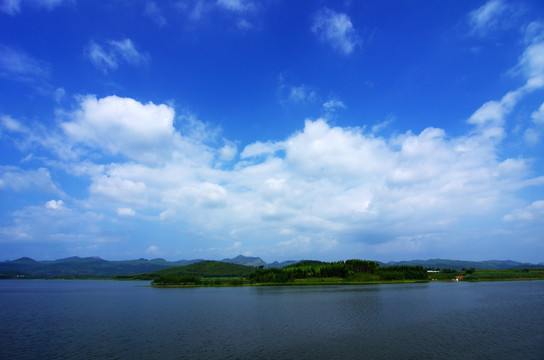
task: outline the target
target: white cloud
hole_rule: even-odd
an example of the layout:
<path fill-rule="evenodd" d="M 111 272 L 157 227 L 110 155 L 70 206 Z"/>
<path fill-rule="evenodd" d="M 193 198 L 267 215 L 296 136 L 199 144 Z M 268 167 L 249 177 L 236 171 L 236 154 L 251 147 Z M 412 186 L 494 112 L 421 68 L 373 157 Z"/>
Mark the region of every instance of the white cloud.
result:
<path fill-rule="evenodd" d="M 525 31 L 525 43 L 530 44 L 539 43 L 544 42 L 544 21 L 533 21 L 526 26 Z"/>
<path fill-rule="evenodd" d="M 97 44 L 93 41 L 91 41 L 85 50 L 86 55 L 94 66 L 101 71 L 106 72 L 109 70 L 116 70 L 118 66 L 118 61 L 114 54 L 106 51 L 101 45 Z"/>
<path fill-rule="evenodd" d="M 0 116 L 0 126 L 1 124 L 0 130 L 2 129 L 6 130 L 10 132 L 21 133 L 26 133 L 30 130 L 26 126 L 22 124 L 18 121 L 6 115 L 2 115 L 4 116 Z"/>
<path fill-rule="evenodd" d="M 537 144 L 540 140 L 542 133 L 544 129 L 544 102 L 538 110 L 533 112 L 531 115 L 533 126 L 526 129 L 524 133 L 524 137 L 528 144 L 533 145 Z"/>
<path fill-rule="evenodd" d="M 528 90 L 532 90 L 540 88 L 544 86 L 544 42 L 533 44 L 527 47 L 520 59 L 518 67 L 522 71 L 523 75 L 527 78 L 527 82 L 525 86 Z"/>
<path fill-rule="evenodd" d="M 137 215 L 157 226 L 174 227 L 183 237 L 229 243 L 244 242 L 244 251 L 294 252 L 333 251 L 361 246 L 389 249 L 397 245 L 407 249 L 423 249 L 445 232 L 460 239 L 474 221 L 504 218 L 506 222 L 527 216 L 523 210 L 512 210 L 513 204 L 520 204 L 516 192 L 525 187 L 542 184 L 542 178 L 531 177 L 531 162 L 522 158 L 501 158 L 500 144 L 505 135 L 505 124 L 508 117 L 524 96 L 539 88 L 539 80 L 544 73 L 540 43 L 531 43 L 520 58 L 517 70 L 526 82 L 519 88 L 506 93 L 501 99 L 484 103 L 468 120 L 472 131 L 454 137 L 441 128 L 429 127 L 418 133 L 407 132 L 388 136 L 376 136 L 381 125 L 368 132 L 364 128 L 333 126 L 324 119 L 307 119 L 302 129 L 278 141 L 259 141 L 246 145 L 237 157 L 238 149 L 236 143 L 221 138 L 217 131 L 189 114 L 176 115 L 171 105 L 143 103 L 133 99 L 110 96 L 98 99 L 94 96 L 81 97 L 77 111 L 64 112 L 58 122 L 60 129 L 56 142 L 41 142 L 42 146 L 57 146 L 62 143 L 77 155 L 77 163 L 65 165 L 66 171 L 89 181 L 88 198 L 81 200 L 81 207 L 119 216 Z M 3 168 L 0 188 L 20 191 L 32 188 L 30 176 L 56 191 L 46 169 L 34 174 L 19 169 Z M 311 88 L 284 86 L 297 99 L 308 99 Z M 324 109 L 337 109 L 344 105 L 340 100 L 332 98 L 323 104 Z M 11 233 L 33 236 L 34 232 L 20 225 Z M 542 107 L 532 115 L 534 127 L 542 123 Z M 12 118 L 2 121 L 3 128 L 19 129 Z M 24 187 L 16 188 L 22 179 L 28 182 Z M 61 206 L 60 211 L 72 211 Z M 216 248 L 227 249 L 229 244 Z"/>
<path fill-rule="evenodd" d="M 360 41 L 349 17 L 345 14 L 336 12 L 327 8 L 324 8 L 315 15 L 311 30 L 319 37 L 319 39 L 330 44 L 334 49 L 345 55 L 350 55 L 359 44 Z"/>
<path fill-rule="evenodd" d="M 29 191 L 40 191 L 48 193 L 55 193 L 60 194 L 61 192 L 53 182 L 49 170 L 42 168 L 35 170 L 25 170 L 14 167 L 6 166 L 0 166 L 0 189 L 9 189 L 16 192 Z"/>
<path fill-rule="evenodd" d="M 469 24 L 471 27 L 472 34 L 485 35 L 501 26 L 503 23 L 501 16 L 508 10 L 508 7 L 503 0 L 491 0 L 469 14 Z"/>
<path fill-rule="evenodd" d="M 145 14 L 151 18 L 159 27 L 162 27 L 167 25 L 167 21 L 163 15 L 161 10 L 157 5 L 155 1 L 148 1 L 145 6 L 144 10 L 144 14 Z"/>
<path fill-rule="evenodd" d="M 533 128 L 529 128 L 525 130 L 524 134 L 524 138 L 526 142 L 530 145 L 534 145 L 538 143 L 540 141 L 541 135 L 541 131 L 538 129 Z"/>
<path fill-rule="evenodd" d="M 146 250 L 146 253 L 153 255 L 159 254 L 160 252 L 160 248 L 154 245 L 150 245 Z"/>
<path fill-rule="evenodd" d="M 113 40 L 109 42 L 113 50 L 113 53 L 127 62 L 127 63 L 135 65 L 148 61 L 149 55 L 137 51 L 133 43 L 130 39 L 125 39 L 116 41 Z"/>
<path fill-rule="evenodd" d="M 61 200 L 51 200 L 45 203 L 45 207 L 48 209 L 52 209 L 54 210 L 62 208 L 64 206 L 64 202 Z"/>
<path fill-rule="evenodd" d="M 122 208 L 118 208 L 116 211 L 119 216 L 134 216 L 136 213 L 132 208 L 128 208 L 124 207 Z"/>
<path fill-rule="evenodd" d="M 490 101 L 481 106 L 468 120 L 469 123 L 476 125 L 477 129 L 484 138 L 488 139 L 501 140 L 505 135 L 504 126 L 506 116 L 510 114 L 514 108 L 526 95 L 544 87 L 544 43 L 531 43 L 525 50 L 516 66 L 512 71 L 521 75 L 526 79 L 526 83 L 522 86 L 505 94 L 500 101 Z M 529 129 L 525 134 L 526 140 L 530 141 L 537 141 L 538 135 L 533 129 Z M 538 111 L 533 114 L 533 121 L 540 116 Z"/>
<path fill-rule="evenodd" d="M 240 156 L 242 159 L 254 157 L 264 155 L 271 155 L 282 148 L 282 145 L 278 143 L 267 142 L 265 143 L 260 142 L 256 142 L 246 146 L 242 152 Z"/>
<path fill-rule="evenodd" d="M 41 7 L 43 7 L 49 10 L 51 10 L 58 6 L 64 2 L 66 2 L 66 0 L 31 0 L 29 1 Z"/>
<path fill-rule="evenodd" d="M 27 5 L 37 8 L 46 8 L 47 10 L 51 10 L 59 5 L 66 0 L 5 0 L 0 0 L 0 11 L 12 16 L 16 15 L 21 12 L 21 6 L 24 2 Z"/>
<path fill-rule="evenodd" d="M 242 19 L 237 22 L 237 28 L 240 30 L 249 30 L 255 27 L 254 26 L 254 25 L 246 19 Z"/>
<path fill-rule="evenodd" d="M 323 102 L 323 107 L 325 111 L 327 114 L 331 114 L 335 112 L 339 109 L 345 109 L 346 107 L 344 103 L 340 100 L 336 98 L 329 98 L 324 104 Z"/>
<path fill-rule="evenodd" d="M 534 202 L 530 205 L 524 208 L 518 209 L 513 210 L 511 213 L 504 216 L 503 220 L 508 222 L 515 221 L 523 221 L 544 220 L 544 200 L 540 200 Z"/>
<path fill-rule="evenodd" d="M 21 11 L 20 6 L 21 8 L 21 1 L 23 0 L 3 0 L 0 4 L 0 10 L 5 13 L 12 16 L 17 14 Z"/>
<path fill-rule="evenodd" d="M 389 126 L 392 122 L 396 121 L 396 117 L 393 115 L 389 115 L 385 120 L 377 124 L 373 125 L 371 129 L 372 131 L 372 133 L 378 133 Z"/>
<path fill-rule="evenodd" d="M 226 144 L 221 148 L 219 150 L 219 159 L 223 161 L 230 161 L 234 159 L 237 153 L 237 147 L 236 145 L 231 143 L 232 144 Z"/>
<path fill-rule="evenodd" d="M 298 86 L 291 86 L 288 96 L 288 100 L 294 103 L 300 103 L 298 104 L 312 102 L 316 101 L 317 95 L 316 90 L 306 85 L 302 85 Z"/>
<path fill-rule="evenodd" d="M 533 123 L 537 125 L 544 125 L 544 102 L 537 111 L 533 112 L 531 116 L 532 118 Z"/>
<path fill-rule="evenodd" d="M 166 105 L 142 104 L 132 99 L 114 96 L 98 99 L 93 96 L 88 96 L 81 99 L 81 109 L 72 114 L 72 120 L 61 124 L 62 128 L 70 141 L 77 145 L 94 148 L 107 154 L 120 154 L 132 159 L 143 161 L 157 161 L 161 156 L 171 152 L 175 134 L 173 125 L 174 117 L 174 110 Z"/>
<path fill-rule="evenodd" d="M 147 203 L 147 188 L 146 184 L 140 181 L 135 181 L 118 177 L 112 177 L 104 175 L 94 179 L 92 184 L 89 190 L 92 195 L 106 201 L 116 202 L 126 204 L 138 204 L 142 205 Z"/>
<path fill-rule="evenodd" d="M 0 44 L 0 76 L 23 82 L 32 83 L 39 81 L 43 81 L 49 78 L 50 70 L 49 64 L 36 59 L 24 52 L 4 45 Z"/>
<path fill-rule="evenodd" d="M 57 103 L 61 101 L 64 97 L 66 94 L 66 90 L 65 92 L 64 88 L 60 87 L 55 90 L 53 96 L 54 94 L 54 98 Z"/>
<path fill-rule="evenodd" d="M 104 225 L 104 217 L 89 211 L 80 211 L 69 208 L 60 200 L 51 200 L 44 205 L 34 206 L 27 206 L 13 213 L 13 220 L 11 224 L 0 228 L 0 241 L 12 241 L 43 244 L 64 243 L 66 248 L 85 245 L 95 245 L 93 251 L 97 251 L 97 245 L 122 239 L 122 233 L 108 234 Z"/>
<path fill-rule="evenodd" d="M 61 124 L 68 138 L 82 146 L 125 155 L 132 161 L 113 163 L 91 172 L 88 205 L 94 208 L 115 209 L 120 216 L 142 211 L 170 224 L 183 224 L 184 231 L 208 238 L 223 238 L 234 242 L 257 237 L 262 244 L 281 244 L 282 250 L 290 246 L 294 250 L 339 247 L 354 237 L 363 236 L 368 244 L 377 243 L 402 235 L 416 237 L 446 229 L 453 230 L 462 220 L 507 207 L 505 200 L 513 196 L 512 191 L 530 182 L 527 163 L 521 159 L 497 160 L 496 142 L 490 142 L 478 132 L 455 138 L 450 138 L 442 128 L 428 128 L 418 134 L 406 133 L 387 138 L 376 137 L 360 128 L 332 127 L 324 119 L 307 120 L 303 129 L 278 142 L 257 142 L 246 146 L 240 154 L 241 160 L 228 169 L 217 168 L 213 160 L 233 159 L 237 149 L 228 143 L 214 150 L 199 144 L 204 129 L 194 132 L 195 138 L 184 139 L 173 126 L 174 110 L 164 105 L 142 104 L 132 99 L 87 97 L 81 103 L 81 110 L 72 114 L 72 121 Z M 473 122 L 477 128 L 491 122 L 485 115 L 478 115 Z M 144 156 L 148 147 L 153 154 L 162 153 L 161 161 L 144 161 L 158 156 Z M 202 155 L 201 160 L 186 154 Z M 510 101 L 508 96 L 498 104 Z M 128 145 L 135 142 L 139 144 L 133 148 Z"/>
<path fill-rule="evenodd" d="M 124 39 L 120 40 L 111 40 L 102 45 L 98 44 L 93 41 L 91 41 L 85 49 L 85 54 L 94 66 L 99 70 L 105 73 L 116 70 L 121 63 L 125 62 L 132 65 L 139 65 L 147 62 L 150 58 L 148 54 L 138 51 L 133 43 L 130 39 Z"/>
<path fill-rule="evenodd" d="M 250 11 L 255 9 L 255 5 L 252 1 L 242 0 L 217 0 L 217 5 L 225 9 L 232 11 L 239 12 L 243 12 Z"/>

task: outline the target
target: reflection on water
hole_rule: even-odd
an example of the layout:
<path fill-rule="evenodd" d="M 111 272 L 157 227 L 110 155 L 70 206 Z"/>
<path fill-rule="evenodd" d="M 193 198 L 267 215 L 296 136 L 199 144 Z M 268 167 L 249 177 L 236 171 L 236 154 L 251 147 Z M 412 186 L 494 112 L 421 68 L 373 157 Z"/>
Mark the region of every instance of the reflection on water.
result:
<path fill-rule="evenodd" d="M 397 284 L 392 285 L 203 288 L 155 288 L 138 286 L 148 283 L 92 281 L 18 281 L 0 281 L 0 359 L 68 359 L 137 358 L 185 359 L 220 358 L 245 359 L 329 359 L 333 358 L 452 359 L 482 358 L 497 359 L 544 359 L 544 281 L 522 282 Z"/>

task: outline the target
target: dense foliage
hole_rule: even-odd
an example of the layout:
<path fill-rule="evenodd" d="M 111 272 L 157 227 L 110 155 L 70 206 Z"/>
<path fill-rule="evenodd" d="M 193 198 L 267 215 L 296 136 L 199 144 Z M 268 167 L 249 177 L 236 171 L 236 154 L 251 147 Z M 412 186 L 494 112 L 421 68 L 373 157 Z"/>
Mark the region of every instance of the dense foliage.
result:
<path fill-rule="evenodd" d="M 247 281 L 242 278 L 203 278 L 198 276 L 190 275 L 162 275 L 152 280 L 152 285 L 159 286 L 172 286 L 170 285 L 179 286 L 226 286 L 233 286 L 242 285 L 247 282 Z"/>
<path fill-rule="evenodd" d="M 464 280 L 472 281 L 485 280 L 511 280 L 534 279 L 544 279 L 544 269 L 514 269 L 512 270 L 477 270 L 469 273 L 467 272 L 464 277 Z"/>
<path fill-rule="evenodd" d="M 398 266 L 380 267 L 377 262 L 365 260 L 357 260 L 353 260 L 341 261 L 328 263 L 315 261 L 302 261 L 284 268 L 258 269 L 249 275 L 249 280 L 259 283 L 284 283 L 292 281 L 296 279 L 323 278 L 336 278 L 358 280 L 360 274 L 369 274 L 374 276 L 366 280 L 424 280 L 428 279 L 427 271 L 421 266 Z"/>
<path fill-rule="evenodd" d="M 201 261 L 201 262 L 179 267 L 174 267 L 153 272 L 152 274 L 156 277 L 166 275 L 180 276 L 183 275 L 191 275 L 201 277 L 247 277 L 255 268 L 247 266 L 217 261 Z"/>

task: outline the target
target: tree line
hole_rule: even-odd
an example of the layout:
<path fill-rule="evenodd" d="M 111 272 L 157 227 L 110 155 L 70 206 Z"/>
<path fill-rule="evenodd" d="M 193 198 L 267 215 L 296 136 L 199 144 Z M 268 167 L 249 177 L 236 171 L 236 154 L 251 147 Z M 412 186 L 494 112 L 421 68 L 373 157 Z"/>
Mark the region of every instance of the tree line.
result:
<path fill-rule="evenodd" d="M 232 285 L 240 285 L 246 283 L 286 283 L 293 282 L 297 279 L 313 279 L 336 278 L 354 281 L 428 280 L 427 270 L 421 266 L 400 265 L 382 267 L 375 261 L 353 259 L 344 261 L 331 262 L 311 261 L 301 261 L 283 268 L 259 268 L 247 275 L 246 280 L 239 278 L 230 280 L 225 278 L 221 279 L 206 278 L 195 275 L 168 274 L 164 273 L 152 281 L 153 285 Z"/>
<path fill-rule="evenodd" d="M 409 265 L 381 267 L 377 262 L 366 260 L 353 259 L 353 260 L 340 261 L 328 263 L 324 262 L 308 261 L 304 261 L 282 268 L 257 269 L 249 275 L 249 280 L 258 283 L 284 283 L 292 281 L 296 279 L 327 278 L 333 278 L 335 277 L 345 279 L 356 278 L 358 274 L 372 274 L 376 280 L 424 280 L 428 279 L 427 271 L 421 266 L 407 266 Z"/>

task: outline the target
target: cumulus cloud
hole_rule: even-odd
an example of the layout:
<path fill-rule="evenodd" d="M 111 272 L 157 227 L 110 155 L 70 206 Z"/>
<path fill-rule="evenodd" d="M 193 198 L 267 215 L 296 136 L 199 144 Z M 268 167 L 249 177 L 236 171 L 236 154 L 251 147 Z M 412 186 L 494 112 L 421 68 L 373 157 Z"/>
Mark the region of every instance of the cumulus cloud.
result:
<path fill-rule="evenodd" d="M 315 15 L 311 31 L 322 41 L 327 43 L 336 50 L 345 55 L 351 54 L 360 42 L 356 31 L 348 15 L 336 12 L 327 8 L 324 8 Z"/>
<path fill-rule="evenodd" d="M 152 103 L 142 104 L 132 99 L 114 96 L 98 99 L 93 96 L 88 96 L 81 99 L 80 106 L 82 107 L 71 116 L 71 121 L 62 123 L 61 127 L 67 136 L 73 144 L 93 148 L 114 155 L 120 154 L 132 159 L 143 161 L 157 161 L 159 155 L 168 150 L 174 135 L 174 110 L 166 105 L 156 105 Z"/>
<path fill-rule="evenodd" d="M 51 200 L 45 203 L 45 207 L 48 209 L 52 209 L 54 210 L 62 208 L 64 206 L 64 202 L 61 200 Z"/>
<path fill-rule="evenodd" d="M 194 132 L 195 138 L 188 138 L 173 126 L 175 111 L 167 105 L 143 104 L 133 99 L 112 96 L 100 99 L 90 96 L 80 99 L 80 109 L 65 115 L 68 119 L 60 124 L 66 142 L 83 149 L 79 156 L 91 162 L 97 160 L 96 152 L 125 157 L 78 173 L 90 181 L 89 198 L 84 201 L 87 207 L 113 212 L 120 216 L 146 215 L 149 222 L 153 219 L 183 226 L 185 232 L 208 238 L 223 238 L 232 242 L 256 238 L 266 249 L 280 252 L 290 247 L 298 252 L 335 248 L 357 239 L 367 244 L 376 244 L 403 236 L 426 240 L 425 234 L 454 230 L 465 219 L 506 208 L 505 202 L 523 182 L 530 183 L 529 164 L 522 159 L 497 159 L 497 141 L 488 142 L 478 131 L 459 137 L 451 137 L 443 129 L 430 127 L 417 134 L 409 132 L 385 138 L 359 128 L 345 128 L 331 125 L 324 119 L 307 120 L 301 130 L 278 142 L 256 142 L 243 147 L 239 161 L 223 170 L 216 161 L 234 160 L 237 148 L 228 142 L 215 149 L 202 144 L 201 130 Z M 21 177 L 37 179 L 36 175 L 7 170 L 0 186 L 12 188 L 23 182 L 13 179 L 12 172 Z M 472 122 L 476 129 L 489 121 L 485 115 L 477 115 Z M 42 178 L 48 172 L 40 170 Z"/>
<path fill-rule="evenodd" d="M 240 251 L 303 254 L 314 250 L 332 252 L 338 249 L 390 249 L 398 245 L 407 251 L 414 251 L 444 240 L 443 234 L 459 239 L 472 230 L 474 221 L 503 218 L 505 224 L 521 219 L 539 216 L 540 203 L 533 204 L 531 208 L 516 210 L 512 204 L 521 204 L 517 192 L 528 186 L 541 185 L 544 178 L 532 176 L 531 161 L 521 157 L 502 158 L 500 145 L 505 136 L 506 119 L 523 97 L 539 88 L 533 80 L 541 76 L 539 51 L 529 51 L 539 44 L 531 43 L 520 59 L 519 69 L 524 84 L 496 100 L 485 103 L 467 119 L 470 129 L 464 134 L 454 136 L 437 127 L 429 127 L 415 133 L 410 131 L 387 136 L 378 136 L 377 129 L 368 132 L 365 127 L 338 127 L 323 118 L 307 119 L 301 129 L 277 141 L 259 141 L 245 145 L 238 156 L 236 143 L 223 139 L 194 116 L 176 115 L 173 107 L 165 104 L 143 103 L 132 98 L 87 96 L 80 98 L 77 111 L 59 112 L 59 139 L 77 153 L 78 166 L 66 165 L 66 169 L 89 182 L 88 197 L 80 200 L 83 207 L 114 216 L 136 215 L 153 226 L 175 227 L 182 236 L 229 244 L 241 242 Z M 35 174 L 15 168 L 3 168 L 0 187 L 12 191 L 26 191 L 33 187 L 30 177 L 55 190 L 47 170 L 40 170 Z M 540 127 L 542 110 L 533 112 L 533 124 Z M 330 107 L 341 107 L 339 100 L 330 100 Z M 57 209 L 69 213 L 68 207 L 62 206 Z M 23 227 L 17 227 L 20 234 L 26 233 Z M 3 127 L 19 128 L 13 123 Z"/>
<path fill-rule="evenodd" d="M 133 43 L 130 39 L 125 39 L 121 40 L 110 40 L 102 45 L 92 41 L 91 41 L 85 49 L 85 55 L 97 69 L 105 73 L 116 70 L 121 63 L 127 63 L 131 65 L 139 65 L 148 62 L 150 57 L 147 53 L 145 53 L 138 51 Z"/>

